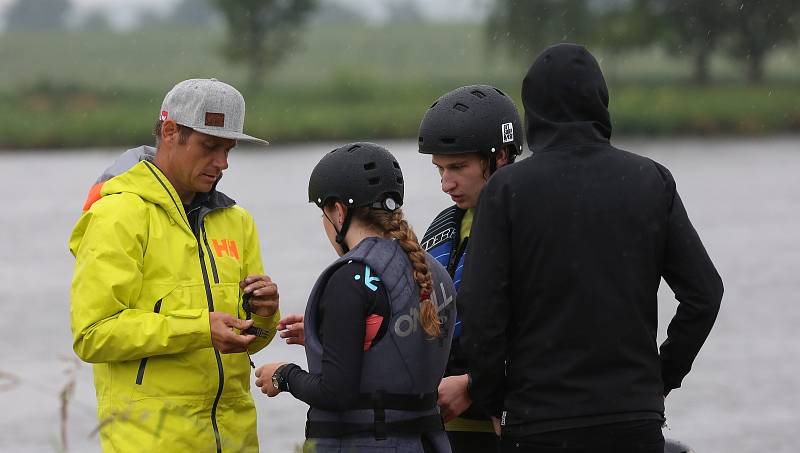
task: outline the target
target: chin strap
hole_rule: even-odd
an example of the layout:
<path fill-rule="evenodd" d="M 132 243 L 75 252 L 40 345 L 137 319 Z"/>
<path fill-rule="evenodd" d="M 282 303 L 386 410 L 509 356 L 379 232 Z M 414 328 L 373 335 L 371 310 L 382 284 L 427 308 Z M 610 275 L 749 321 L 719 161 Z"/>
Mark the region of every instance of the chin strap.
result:
<path fill-rule="evenodd" d="M 489 165 L 490 177 L 497 169 L 497 158 L 496 153 L 492 153 L 489 158 Z"/>
<path fill-rule="evenodd" d="M 337 230 L 336 226 L 323 210 L 323 214 L 333 227 L 337 234 L 335 238 L 336 243 L 339 244 L 342 249 L 344 254 L 348 253 L 350 249 L 345 243 L 344 239 L 349 228 L 352 218 L 352 211 L 348 209 L 343 222 L 341 229 Z"/>
<path fill-rule="evenodd" d="M 496 151 L 490 152 L 488 160 L 489 162 L 489 168 L 490 176 L 497 171 L 497 154 L 504 149 L 495 150 L 495 148 L 491 148 Z M 517 154 L 517 149 L 516 145 L 513 145 L 514 152 L 512 151 L 511 146 L 505 148 L 506 152 L 506 165 L 513 163 Z M 521 151 L 518 152 L 521 153 Z"/>

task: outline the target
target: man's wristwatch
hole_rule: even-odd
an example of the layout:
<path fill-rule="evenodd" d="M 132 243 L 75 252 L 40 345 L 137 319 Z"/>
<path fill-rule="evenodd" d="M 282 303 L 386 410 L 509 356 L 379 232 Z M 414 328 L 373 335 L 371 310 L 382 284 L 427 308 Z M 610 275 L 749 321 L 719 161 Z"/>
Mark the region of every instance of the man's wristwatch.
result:
<path fill-rule="evenodd" d="M 271 378 L 273 386 L 281 392 L 285 391 L 289 391 L 289 386 L 287 381 L 283 377 L 280 373 L 282 369 L 286 367 L 289 364 L 283 364 L 276 369 Z"/>

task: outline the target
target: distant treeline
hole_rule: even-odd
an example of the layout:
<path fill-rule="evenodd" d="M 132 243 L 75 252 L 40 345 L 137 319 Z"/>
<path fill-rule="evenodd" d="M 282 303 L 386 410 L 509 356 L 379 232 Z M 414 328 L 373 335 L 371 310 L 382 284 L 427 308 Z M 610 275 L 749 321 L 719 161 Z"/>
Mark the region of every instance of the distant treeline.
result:
<path fill-rule="evenodd" d="M 421 116 L 439 95 L 461 85 L 481 83 L 496 85 L 518 101 L 522 77 L 533 56 L 548 44 L 560 40 L 585 42 L 599 59 L 610 86 L 612 119 L 616 134 L 652 135 L 796 133 L 800 128 L 800 51 L 795 40 L 774 40 L 760 61 L 762 84 L 748 84 L 748 65 L 730 49 L 738 42 L 732 29 L 713 36 L 713 50 L 701 55 L 706 79 L 715 83 L 700 85 L 687 84 L 697 73 L 697 58 L 688 44 L 677 45 L 677 32 L 666 25 L 666 14 L 672 6 L 661 3 L 662 9 L 650 9 L 651 2 L 627 1 L 605 2 L 572 0 L 554 1 L 496 2 L 486 23 L 434 23 L 398 13 L 394 22 L 380 25 L 360 23 L 343 13 L 322 22 L 315 18 L 286 32 L 296 45 L 282 48 L 282 65 L 264 57 L 257 75 L 266 79 L 253 81 L 252 66 L 233 64 L 226 58 L 236 47 L 223 26 L 163 25 L 120 32 L 107 29 L 46 29 L 7 26 L 0 40 L 0 61 L 6 62 L 0 82 L 0 149 L 120 146 L 152 142 L 150 132 L 163 96 L 174 83 L 191 77 L 216 77 L 242 89 L 247 100 L 247 127 L 255 135 L 268 137 L 272 143 L 393 138 L 415 140 Z M 784 7 L 783 24 L 773 28 L 794 31 L 793 5 L 778 1 L 762 3 Z M 585 5 L 584 26 L 569 26 L 570 32 L 555 37 Z M 187 0 L 177 3 L 187 21 L 193 10 L 184 4 L 205 0 Z M 539 4 L 538 15 L 510 9 Z M 637 42 L 621 38 L 637 30 L 645 37 Z M 734 27 L 738 12 L 732 11 L 724 27 Z M 9 15 L 17 5 L 58 0 L 26 0 L 11 5 Z M 701 23 L 687 12 L 685 24 Z M 693 8 L 703 1 L 675 2 Z M 743 0 L 736 11 L 746 11 L 750 3 Z M 307 8 L 325 8 L 307 0 Z M 537 33 L 523 40 L 521 33 Z M 249 53 L 240 51 L 238 62 Z M 229 12 L 238 18 L 243 10 Z M 771 35 L 755 33 L 761 39 Z"/>
<path fill-rule="evenodd" d="M 497 47 L 503 45 L 513 54 L 531 57 L 548 44 L 560 41 L 585 42 L 611 52 L 623 52 L 658 45 L 672 53 L 690 58 L 693 63 L 693 80 L 700 84 L 708 83 L 711 55 L 720 50 L 739 63 L 749 83 L 761 83 L 764 78 L 764 65 L 766 57 L 778 47 L 797 46 L 800 35 L 800 1 L 792 0 L 494 0 L 494 6 L 487 22 L 490 42 Z"/>
<path fill-rule="evenodd" d="M 657 46 L 674 55 L 689 59 L 692 63 L 692 82 L 706 85 L 711 79 L 711 60 L 718 52 L 739 63 L 737 69 L 751 83 L 762 83 L 765 76 L 765 60 L 777 48 L 797 47 L 800 36 L 800 0 L 484 0 L 489 7 L 484 26 L 486 58 L 500 51 L 528 62 L 548 44 L 566 41 L 585 43 L 609 53 L 625 53 Z M 309 23 L 347 21 L 357 24 L 363 23 L 363 17 L 345 2 L 328 0 L 268 0 L 257 2 L 249 0 L 179 0 L 166 16 L 144 8 L 138 21 L 142 26 L 193 25 L 207 27 L 214 23 L 222 23 L 227 31 L 225 43 L 215 47 L 229 62 L 246 66 L 248 87 L 253 90 L 261 89 L 266 76 L 275 70 L 302 41 Z M 72 7 L 70 0 L 15 0 L 6 12 L 6 29 L 10 31 L 29 29 L 56 30 L 63 27 Z M 392 0 L 384 3 L 389 21 L 411 23 L 425 21 L 415 0 Z M 109 29 L 109 21 L 103 10 L 95 9 L 82 14 L 77 25 L 86 30 Z"/>

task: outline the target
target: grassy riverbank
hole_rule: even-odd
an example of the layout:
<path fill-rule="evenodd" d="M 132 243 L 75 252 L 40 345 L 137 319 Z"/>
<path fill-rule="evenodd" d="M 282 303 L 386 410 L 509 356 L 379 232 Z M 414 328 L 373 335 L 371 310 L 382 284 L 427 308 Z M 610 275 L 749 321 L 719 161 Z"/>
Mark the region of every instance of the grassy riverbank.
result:
<path fill-rule="evenodd" d="M 259 95 L 248 97 L 247 130 L 254 135 L 267 137 L 274 142 L 395 138 L 414 139 L 423 112 L 438 95 L 459 83 L 441 81 L 429 84 L 411 83 L 390 86 L 377 82 L 359 85 L 358 89 L 335 83 L 315 86 L 281 86 L 272 88 Z M 617 135 L 709 135 L 731 134 L 754 135 L 800 131 L 800 87 L 789 85 L 750 88 L 736 85 L 699 89 L 676 85 L 657 85 L 626 84 L 612 87 L 612 118 Z M 140 144 L 151 142 L 150 131 L 163 95 L 160 91 L 132 90 L 95 91 L 75 87 L 47 92 L 0 93 L 0 148 L 50 148 Z M 513 86 L 497 84 L 511 92 Z"/>

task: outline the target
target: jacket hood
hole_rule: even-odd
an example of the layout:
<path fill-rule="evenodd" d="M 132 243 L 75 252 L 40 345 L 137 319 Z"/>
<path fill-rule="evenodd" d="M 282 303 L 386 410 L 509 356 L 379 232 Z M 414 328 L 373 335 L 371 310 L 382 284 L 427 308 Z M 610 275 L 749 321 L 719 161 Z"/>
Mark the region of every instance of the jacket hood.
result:
<path fill-rule="evenodd" d="M 133 193 L 150 202 L 161 205 L 177 222 L 184 223 L 186 219 L 179 196 L 166 177 L 156 166 L 153 162 L 155 155 L 156 149 L 149 146 L 142 146 L 127 151 L 117 158 L 100 176 L 90 191 L 84 206 L 84 211 L 88 210 L 94 202 L 107 195 L 121 193 Z M 203 206 L 205 211 L 234 205 L 235 201 L 218 191 L 215 184 L 213 189 L 207 193 L 197 193 L 195 203 Z"/>
<path fill-rule="evenodd" d="M 527 73 L 522 85 L 522 97 L 525 113 L 525 125 L 529 150 L 536 152 L 545 148 L 571 144 L 608 143 L 611 136 L 612 129 L 608 107 L 609 96 L 607 86 L 598 63 L 592 54 L 584 46 L 573 44 L 556 44 L 545 49 L 534 61 Z"/>

